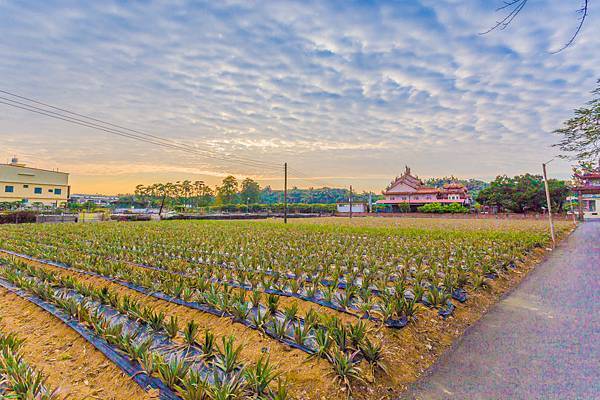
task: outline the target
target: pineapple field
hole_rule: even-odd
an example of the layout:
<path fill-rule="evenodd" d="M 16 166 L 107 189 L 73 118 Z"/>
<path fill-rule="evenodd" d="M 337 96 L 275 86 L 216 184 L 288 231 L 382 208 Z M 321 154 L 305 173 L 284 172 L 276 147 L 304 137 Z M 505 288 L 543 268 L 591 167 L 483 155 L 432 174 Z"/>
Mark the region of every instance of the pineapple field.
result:
<path fill-rule="evenodd" d="M 515 285 L 543 258 L 551 242 L 545 221 L 360 218 L 324 218 L 292 221 L 289 225 L 278 221 L 178 221 L 71 224 L 29 224 L 0 226 L 0 398 L 35 399 L 228 399 L 241 398 L 288 399 L 354 398 L 363 399 L 396 398 L 414 381 L 475 321 L 504 293 Z M 573 223 L 559 222 L 556 227 L 560 238 L 572 231 Z"/>

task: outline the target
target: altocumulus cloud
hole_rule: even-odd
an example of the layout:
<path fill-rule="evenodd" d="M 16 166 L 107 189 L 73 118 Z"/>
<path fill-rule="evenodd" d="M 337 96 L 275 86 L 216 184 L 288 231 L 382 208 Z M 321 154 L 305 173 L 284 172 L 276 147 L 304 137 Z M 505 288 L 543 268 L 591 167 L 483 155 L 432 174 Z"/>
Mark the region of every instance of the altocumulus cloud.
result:
<path fill-rule="evenodd" d="M 379 189 L 407 163 L 424 175 L 450 174 L 488 178 L 501 173 L 537 171 L 539 163 L 554 156 L 552 131 L 586 99 L 600 73 L 600 31 L 595 7 L 576 45 L 558 54 L 549 54 L 567 40 L 575 27 L 577 3 L 570 0 L 532 2 L 507 31 L 478 35 L 496 22 L 498 1 L 423 0 L 392 2 L 301 1 L 295 2 L 89 2 L 81 3 L 54 1 L 32 3 L 0 2 L 0 79 L 3 88 L 217 152 L 277 162 L 285 159 L 306 173 L 332 184 L 353 182 L 364 189 Z M 14 152 L 30 155 L 32 162 L 45 166 L 66 166 L 76 174 L 90 175 L 119 171 L 124 174 L 136 172 L 186 174 L 247 174 L 268 179 L 274 172 L 180 154 L 1 107 L 0 128 L 3 158 Z M 569 165 L 557 163 L 555 168 L 565 176 Z"/>

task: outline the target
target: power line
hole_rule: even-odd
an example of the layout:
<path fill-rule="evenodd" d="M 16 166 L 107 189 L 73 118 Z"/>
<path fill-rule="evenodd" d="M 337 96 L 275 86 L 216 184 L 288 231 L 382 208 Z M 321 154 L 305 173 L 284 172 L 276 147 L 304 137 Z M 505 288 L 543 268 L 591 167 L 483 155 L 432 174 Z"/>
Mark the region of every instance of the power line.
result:
<path fill-rule="evenodd" d="M 191 147 L 195 150 L 199 150 L 194 146 L 192 147 L 175 141 L 171 139 L 166 139 L 140 130 L 136 130 L 106 121 L 68 110 L 67 109 L 58 107 L 23 96 L 4 90 L 0 90 L 0 92 L 34 103 L 70 114 L 78 116 L 107 125 L 122 129 L 145 136 L 147 136 L 164 142 L 168 142 L 175 145 Z M 272 163 L 236 156 L 235 158 L 242 160 L 258 162 L 274 166 L 280 166 L 282 163 Z M 219 154 L 208 150 L 202 150 L 210 153 Z M 8 101 L 14 101 L 13 99 Z"/>
<path fill-rule="evenodd" d="M 171 146 L 184 147 L 189 150 L 195 151 L 204 155 L 208 154 L 219 158 L 223 157 L 220 154 L 209 150 L 204 150 L 200 149 L 196 146 L 191 146 L 167 139 L 138 130 L 129 128 L 96 118 L 58 107 L 3 90 L 0 90 L 1 93 L 5 93 L 11 96 L 28 101 L 32 103 L 38 104 L 66 113 L 84 118 L 87 120 L 98 122 L 102 125 L 72 117 L 53 111 L 45 109 L 0 96 L 0 98 L 5 100 L 42 111 L 89 124 L 99 126 L 103 128 L 134 136 L 144 136 Z M 231 156 L 227 159 L 242 161 L 264 166 L 279 167 L 281 164 L 252 159 L 238 156 L 232 157 Z M 116 127 L 117 129 L 109 127 Z M 129 132 L 122 132 L 124 130 Z M 103 125 L 108 125 L 107 127 Z"/>
<path fill-rule="evenodd" d="M 225 162 L 232 162 L 249 166 L 273 170 L 280 170 L 280 165 L 262 162 L 257 160 L 243 159 L 236 157 L 223 158 L 204 151 L 198 150 L 192 147 L 171 143 L 165 139 L 158 140 L 144 137 L 139 135 L 124 132 L 118 129 L 111 128 L 77 118 L 67 116 L 63 114 L 30 105 L 0 96 L 0 99 L 7 100 L 8 102 L 0 100 L 0 104 L 4 104 L 9 106 L 60 120 L 85 127 L 102 131 L 123 137 L 163 147 L 182 151 L 199 156 Z"/>
<path fill-rule="evenodd" d="M 116 135 L 136 140 L 159 146 L 178 150 L 208 158 L 216 159 L 220 161 L 227 162 L 228 160 L 208 155 L 196 153 L 187 149 L 174 146 L 131 135 L 112 130 L 108 128 L 102 127 L 89 123 L 81 122 L 58 115 L 52 115 L 50 111 L 41 111 L 29 108 L 31 106 L 21 106 L 5 102 L 0 100 L 0 104 L 4 104 L 12 107 L 39 114 L 49 117 L 61 120 L 78 125 L 102 131 Z M 266 168 L 273 170 L 276 168 L 270 167 L 259 166 L 235 160 L 230 160 L 239 164 L 244 164 L 248 166 Z"/>

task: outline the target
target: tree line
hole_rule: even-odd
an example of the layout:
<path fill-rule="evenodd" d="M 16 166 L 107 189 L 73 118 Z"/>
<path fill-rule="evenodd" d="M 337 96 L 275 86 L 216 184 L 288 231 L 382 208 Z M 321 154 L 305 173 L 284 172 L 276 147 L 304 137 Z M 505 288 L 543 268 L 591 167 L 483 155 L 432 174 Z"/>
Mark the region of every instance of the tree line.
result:
<path fill-rule="evenodd" d="M 174 183 L 159 183 L 148 185 L 137 185 L 134 196 L 122 197 L 122 201 L 138 201 L 150 206 L 162 205 L 186 207 L 229 206 L 234 210 L 236 205 L 275 205 L 279 208 L 284 201 L 284 190 L 275 190 L 268 186 L 261 188 L 257 182 L 250 178 L 245 178 L 240 182 L 235 176 L 226 176 L 220 185 L 212 189 L 202 181 L 178 181 Z M 543 177 L 535 174 L 525 174 L 512 177 L 501 175 L 490 183 L 474 179 L 462 180 L 454 177 L 432 178 L 425 181 L 426 186 L 442 187 L 446 183 L 457 182 L 464 184 L 473 199 L 481 206 L 494 207 L 501 211 L 521 212 L 539 212 L 547 209 Z M 585 171 L 600 170 L 600 167 L 596 168 L 600 159 L 600 80 L 598 80 L 596 89 L 592 91 L 593 99 L 584 106 L 575 110 L 573 117 L 565 122 L 562 128 L 554 131 L 562 138 L 555 146 L 561 149 L 561 156 L 578 162 L 580 169 Z M 345 188 L 312 188 L 304 189 L 293 187 L 288 190 L 287 200 L 289 204 L 303 205 L 318 204 L 330 204 L 349 201 L 350 191 Z M 552 179 L 548 180 L 552 209 L 558 211 L 565 209 L 566 199 L 570 192 L 568 182 Z M 382 194 L 363 193 L 352 193 L 353 201 L 360 202 L 376 201 L 383 198 Z"/>
<path fill-rule="evenodd" d="M 246 178 L 240 181 L 235 176 L 226 176 L 221 183 L 213 189 L 201 181 L 194 181 L 186 180 L 173 183 L 157 183 L 149 185 L 136 185 L 133 198 L 123 197 L 124 201 L 137 201 L 152 207 L 163 203 L 169 207 L 178 206 L 193 208 L 210 206 L 264 204 L 278 204 L 284 202 L 284 190 L 273 190 L 270 186 L 262 187 L 254 179 Z M 329 204 L 348 201 L 350 197 L 350 189 L 342 188 L 311 188 L 303 189 L 296 187 L 288 189 L 287 201 L 291 204 Z M 351 194 L 354 202 L 368 202 L 370 193 L 366 192 Z M 371 194 L 372 202 L 384 197 L 381 195 Z"/>
<path fill-rule="evenodd" d="M 540 212 L 547 209 L 545 190 L 543 178 L 541 175 L 524 174 L 522 175 L 511 177 L 504 175 L 499 176 L 485 188 L 479 192 L 476 198 L 477 203 L 484 206 L 495 207 L 499 210 L 521 213 L 528 212 Z M 552 208 L 555 211 L 565 211 L 565 205 L 567 197 L 570 193 L 570 189 L 567 182 L 549 178 L 548 183 Z"/>

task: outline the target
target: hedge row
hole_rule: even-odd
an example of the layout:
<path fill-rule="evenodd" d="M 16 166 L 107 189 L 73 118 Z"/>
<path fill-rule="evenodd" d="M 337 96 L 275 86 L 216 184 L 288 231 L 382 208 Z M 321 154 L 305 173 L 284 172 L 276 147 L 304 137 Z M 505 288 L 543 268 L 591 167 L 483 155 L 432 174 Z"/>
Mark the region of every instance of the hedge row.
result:
<path fill-rule="evenodd" d="M 16 212 L 0 213 L 0 224 L 21 223 L 32 223 L 36 222 L 36 217 L 37 213 L 32 211 L 14 211 Z"/>
<path fill-rule="evenodd" d="M 469 209 L 457 203 L 448 204 L 446 205 L 438 203 L 430 203 L 417 208 L 418 211 L 424 213 L 468 213 Z"/>
<path fill-rule="evenodd" d="M 237 204 L 214 206 L 203 207 L 200 209 L 208 213 L 223 212 L 272 212 L 279 213 L 284 211 L 284 203 L 276 203 L 274 204 L 252 204 L 248 205 L 242 204 Z M 336 204 L 314 204 L 294 203 L 292 204 L 288 203 L 288 212 L 295 213 L 293 212 L 304 213 L 331 213 L 336 211 Z"/>

